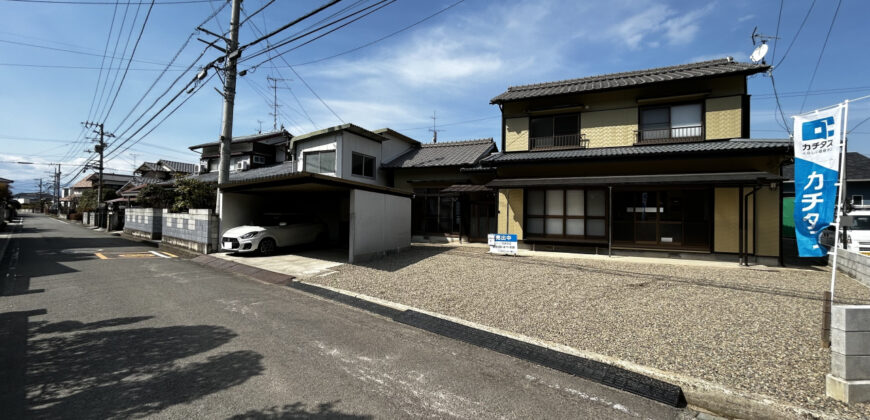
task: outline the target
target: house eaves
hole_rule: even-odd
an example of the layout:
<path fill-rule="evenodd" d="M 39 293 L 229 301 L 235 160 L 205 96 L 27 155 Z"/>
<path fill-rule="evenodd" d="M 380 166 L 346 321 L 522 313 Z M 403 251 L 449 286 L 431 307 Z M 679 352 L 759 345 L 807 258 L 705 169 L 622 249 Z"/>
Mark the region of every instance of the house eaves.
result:
<path fill-rule="evenodd" d="M 680 80 L 687 80 L 732 75 L 749 75 L 767 71 L 771 66 L 760 64 L 743 63 L 735 61 L 730 57 L 721 59 L 634 71 L 608 74 L 550 82 L 509 87 L 507 91 L 493 98 L 489 103 L 496 104 L 528 99 L 629 88 Z"/>

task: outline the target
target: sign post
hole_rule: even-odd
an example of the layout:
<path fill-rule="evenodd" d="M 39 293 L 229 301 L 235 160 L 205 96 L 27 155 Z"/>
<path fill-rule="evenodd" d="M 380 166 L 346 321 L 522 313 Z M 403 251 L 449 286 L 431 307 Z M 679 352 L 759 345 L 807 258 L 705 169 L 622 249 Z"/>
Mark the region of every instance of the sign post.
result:
<path fill-rule="evenodd" d="M 488 244 L 490 249 L 489 252 L 493 254 L 512 255 L 517 255 L 518 247 L 516 234 L 488 234 Z"/>

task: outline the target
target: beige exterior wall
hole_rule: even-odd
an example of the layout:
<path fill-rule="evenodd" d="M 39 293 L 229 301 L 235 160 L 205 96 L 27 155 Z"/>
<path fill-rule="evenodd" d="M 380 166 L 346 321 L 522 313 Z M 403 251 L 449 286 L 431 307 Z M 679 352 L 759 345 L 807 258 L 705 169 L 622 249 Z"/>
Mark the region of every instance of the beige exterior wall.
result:
<path fill-rule="evenodd" d="M 714 252 L 724 252 L 735 253 L 739 252 L 739 211 L 738 207 L 739 199 L 739 188 L 716 188 L 714 194 Z"/>
<path fill-rule="evenodd" d="M 528 150 L 529 140 L 529 118 L 525 117 L 521 117 L 519 118 L 509 118 L 505 120 L 505 151 L 524 151 Z"/>
<path fill-rule="evenodd" d="M 731 97 L 712 98 L 705 101 L 706 114 L 705 117 L 706 140 L 721 139 L 740 138 L 742 133 L 742 115 L 741 110 L 742 100 L 742 96 L 729 96 Z"/>
<path fill-rule="evenodd" d="M 580 122 L 581 126 L 581 133 L 584 134 L 589 141 L 589 148 L 598 147 L 629 146 L 634 144 L 635 140 L 635 132 L 638 127 L 638 112 L 637 108 L 622 109 L 593 112 L 585 112 L 581 114 Z"/>
<path fill-rule="evenodd" d="M 779 256 L 780 214 L 779 191 L 768 187 L 762 187 L 756 192 L 757 198 L 756 209 L 758 213 L 757 219 L 758 225 L 756 233 L 758 244 L 758 250 L 757 252 L 759 256 Z"/>
<path fill-rule="evenodd" d="M 523 240 L 523 207 L 524 199 L 523 197 L 524 189 L 500 189 L 498 199 L 498 233 L 509 234 L 517 234 L 517 240 Z"/>

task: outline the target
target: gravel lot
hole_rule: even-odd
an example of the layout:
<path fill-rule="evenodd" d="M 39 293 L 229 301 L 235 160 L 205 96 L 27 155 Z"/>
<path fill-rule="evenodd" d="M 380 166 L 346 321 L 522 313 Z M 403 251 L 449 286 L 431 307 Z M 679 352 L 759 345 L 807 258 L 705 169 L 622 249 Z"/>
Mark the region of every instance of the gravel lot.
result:
<path fill-rule="evenodd" d="M 829 368 L 829 351 L 820 348 L 821 294 L 829 288 L 830 272 L 818 269 L 744 268 L 734 266 L 632 262 L 623 258 L 571 258 L 490 256 L 484 248 L 460 247 L 416 246 L 409 251 L 363 265 L 344 265 L 336 268 L 338 273 L 308 281 L 369 295 L 660 369 L 717 383 L 733 389 L 771 396 L 778 400 L 846 417 L 863 418 L 870 416 L 870 404 L 845 405 L 826 398 L 824 377 Z M 870 304 L 870 289 L 844 275 L 838 276 L 837 301 Z"/>

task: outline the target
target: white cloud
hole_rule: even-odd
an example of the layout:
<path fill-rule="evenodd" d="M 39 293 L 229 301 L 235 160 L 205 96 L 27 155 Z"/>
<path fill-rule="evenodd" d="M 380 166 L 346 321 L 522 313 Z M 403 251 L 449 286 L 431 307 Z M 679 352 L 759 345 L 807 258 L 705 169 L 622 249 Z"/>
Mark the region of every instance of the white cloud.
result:
<path fill-rule="evenodd" d="M 743 16 L 737 19 L 738 23 L 741 23 L 754 18 L 757 17 L 753 14 L 751 14 Z"/>
<path fill-rule="evenodd" d="M 630 48 L 635 49 L 645 46 L 654 48 L 660 46 L 662 38 L 669 45 L 680 45 L 692 42 L 700 29 L 700 20 L 715 8 L 716 3 L 710 3 L 701 8 L 684 12 L 679 12 L 662 3 L 650 2 L 640 3 L 632 2 L 630 3 L 618 3 L 611 5 L 610 13 L 621 14 L 626 17 L 604 32 L 609 36 L 616 38 Z M 631 10 L 640 10 L 632 14 Z"/>

